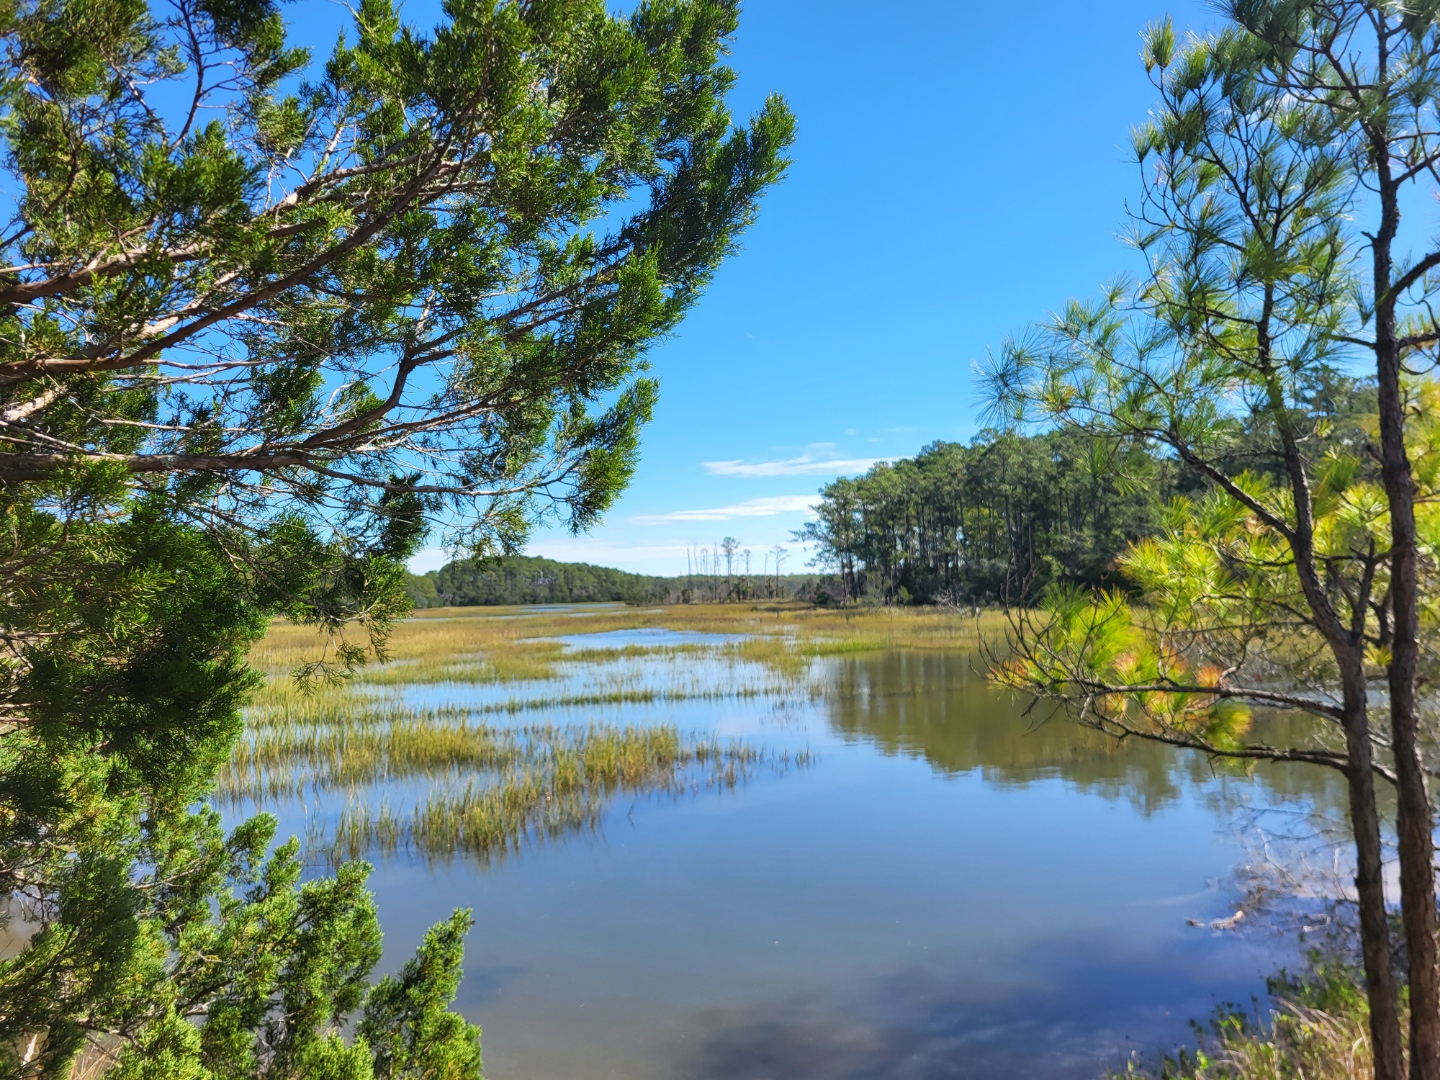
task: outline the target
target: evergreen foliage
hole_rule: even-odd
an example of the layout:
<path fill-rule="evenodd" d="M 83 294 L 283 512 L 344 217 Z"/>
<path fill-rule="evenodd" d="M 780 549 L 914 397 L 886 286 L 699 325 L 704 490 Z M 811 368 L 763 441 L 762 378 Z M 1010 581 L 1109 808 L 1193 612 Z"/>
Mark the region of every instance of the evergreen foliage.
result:
<path fill-rule="evenodd" d="M 347 865 L 336 877 L 304 883 L 293 840 L 266 856 L 276 831 L 273 819 L 258 816 L 224 836 L 218 815 L 203 803 L 242 726 L 241 707 L 258 682 L 245 657 L 273 613 L 307 614 L 292 598 L 357 572 L 305 530 L 286 525 L 249 540 L 245 559 L 231 559 L 236 543 L 174 519 L 152 495 L 112 522 L 39 510 L 25 500 L 0 498 L 9 536 L 27 543 L 5 554 L 11 602 L 4 673 L 8 723 L 0 749 L 0 878 L 23 949 L 0 965 L 0 1067 L 7 1076 L 65 1076 L 77 1065 L 126 1078 L 331 1076 L 364 1078 L 375 1073 L 366 1043 L 343 1041 L 339 1031 L 362 1007 L 381 939 L 362 864 Z M 478 1035 L 456 1016 L 435 1052 L 462 1062 Z M 427 992 L 449 1001 L 455 987 L 436 973 Z"/>
<path fill-rule="evenodd" d="M 241 709 L 256 685 L 246 651 L 276 614 L 328 630 L 328 645 L 296 674 L 335 679 L 383 648 L 390 625 L 409 609 L 403 564 L 437 523 L 452 541 L 486 553 L 512 548 L 545 515 L 583 529 L 608 507 L 629 478 L 656 389 L 644 372 L 647 346 L 678 325 L 785 168 L 793 121 L 778 97 L 737 128 L 724 103 L 735 76 L 723 61 L 739 15 L 735 0 L 643 0 L 622 16 L 599 1 L 454 0 L 429 34 L 405 25 L 390 0 L 367 0 L 323 63 L 289 43 L 280 7 L 269 0 L 182 0 L 153 8 L 133 0 L 20 0 L 0 6 L 0 140 L 7 218 L 0 237 L 0 527 L 0 879 L 15 947 L 0 964 L 0 1071 L 23 1077 L 268 1078 L 479 1077 L 478 1031 L 451 1013 L 467 915 L 440 925 L 401 974 L 369 989 L 381 939 L 362 864 L 304 884 L 293 841 L 270 851 L 275 823 L 261 817 L 225 834 L 204 801 L 243 724 Z"/>
<path fill-rule="evenodd" d="M 482 559 L 458 560 L 422 575 L 405 574 L 403 588 L 414 607 L 472 606 L 623 602 L 631 604 L 713 602 L 789 599 L 811 600 L 826 596 L 821 575 L 799 574 L 726 575 L 715 569 L 674 577 L 642 575 L 606 567 L 521 556 L 500 556 Z"/>
<path fill-rule="evenodd" d="M 823 488 L 816 518 L 796 534 L 814 547 L 817 564 L 835 571 L 845 598 L 973 604 L 1037 601 L 1051 585 L 1133 588 L 1117 561 L 1131 543 L 1163 528 L 1170 499 L 1210 489 L 1210 480 L 1189 470 L 1162 448 L 1138 442 L 1119 443 L 1062 427 L 1032 435 L 1010 428 L 985 430 L 967 444 L 935 442 L 913 458 L 878 465 L 862 477 L 840 479 Z M 1362 453 L 1376 406 L 1374 383 L 1322 365 L 1297 375 L 1296 398 L 1313 420 L 1308 439 L 1314 455 Z M 1231 441 L 1218 456 L 1224 468 L 1286 482 L 1286 465 L 1278 454 L 1274 417 L 1258 410 L 1238 420 Z"/>
<path fill-rule="evenodd" d="M 243 0 L 223 6 L 189 0 L 156 12 L 129 0 L 20 1 L 7 14 L 0 116 L 13 218 L 0 240 L 8 267 L 0 284 L 0 481 L 65 481 L 79 465 L 102 463 L 182 496 L 204 493 L 233 521 L 268 519 L 280 509 L 355 528 L 405 497 L 451 526 L 451 539 L 481 550 L 518 544 L 540 511 L 555 510 L 577 529 L 594 522 L 628 480 L 657 388 L 643 373 L 645 348 L 675 327 L 755 214 L 758 196 L 783 173 L 794 124 L 782 101 L 772 97 L 747 127 L 734 128 L 724 100 L 735 75 L 722 61 L 739 16 L 736 0 L 647 0 L 622 17 L 598 0 L 540 4 L 459 0 L 429 35 L 404 25 L 390 0 L 366 0 L 323 67 L 287 42 L 279 8 L 270 0 Z"/>
<path fill-rule="evenodd" d="M 487 560 L 468 560 L 449 563 L 435 574 L 434 587 L 439 604 L 458 606 L 563 603 L 614 602 L 644 603 L 664 600 L 670 593 L 670 584 L 667 580 L 581 563 L 563 563 L 536 557 L 510 556 Z"/>
<path fill-rule="evenodd" d="M 1142 184 L 1132 241 L 1148 262 L 1140 280 L 1114 286 L 1095 304 L 1072 302 L 1037 333 L 1007 345 L 987 371 L 995 410 L 1016 425 L 1043 424 L 1115 447 L 1169 455 L 1192 477 L 1193 492 L 1168 506 L 1160 534 L 1130 545 L 1119 562 L 1143 603 L 1112 590 L 1051 587 L 1038 610 L 1016 610 L 1010 656 L 996 659 L 995 676 L 1006 685 L 1061 702 L 1076 720 L 1117 736 L 1149 738 L 1232 758 L 1308 762 L 1336 769 L 1347 781 L 1373 1070 L 1376 1080 L 1440 1080 L 1440 944 L 1437 940 L 1433 804 L 1425 755 L 1434 740 L 1420 729 L 1440 663 L 1440 390 L 1426 378 L 1440 358 L 1440 250 L 1430 238 L 1412 255 L 1399 243 L 1400 206 L 1434 198 L 1440 166 L 1440 7 L 1364 0 L 1232 0 L 1220 32 L 1179 42 L 1167 20 L 1148 28 L 1142 57 L 1160 101 L 1133 138 Z M 1392 785 L 1409 1036 L 1404 1038 L 1376 785 Z M 1309 738 L 1270 746 L 1248 724 L 1253 707 L 1289 709 L 1314 719 Z M 1336 408 L 1346 369 L 1365 375 L 1370 408 Z"/>
<path fill-rule="evenodd" d="M 840 479 L 822 489 L 817 516 L 796 535 L 814 546 L 818 564 L 836 570 L 847 597 L 876 596 L 886 601 L 989 603 L 1033 597 L 1058 580 L 1096 585 L 1115 579 L 1113 560 L 1126 543 L 1156 528 L 1165 497 L 1174 488 L 1174 470 L 1166 460 L 1129 448 L 1122 463 L 1103 444 L 1058 432 L 1032 436 L 987 430 L 969 444 L 936 442 L 911 459 L 877 465 L 863 477 Z"/>

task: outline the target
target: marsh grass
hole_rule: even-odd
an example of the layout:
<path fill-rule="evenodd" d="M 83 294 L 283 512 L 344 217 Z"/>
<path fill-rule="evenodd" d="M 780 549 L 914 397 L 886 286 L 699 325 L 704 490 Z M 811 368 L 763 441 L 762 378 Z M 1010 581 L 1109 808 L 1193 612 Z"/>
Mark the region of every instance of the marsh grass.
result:
<path fill-rule="evenodd" d="M 1123 1074 L 1110 1074 L 1113 1080 L 1283 1080 L 1371 1080 L 1374 1074 L 1368 1032 L 1368 1013 L 1356 972 L 1333 966 L 1322 966 L 1302 980 L 1283 976 L 1270 982 L 1275 1005 L 1263 1019 L 1232 1009 L 1219 1010 L 1208 1026 L 1200 1029 L 1201 1047 L 1164 1060 L 1157 1068 L 1147 1068 L 1133 1061 Z"/>
<path fill-rule="evenodd" d="M 273 722 L 241 743 L 218 779 L 217 794 L 226 801 L 248 800 L 260 803 L 444 771 L 506 768 L 522 758 L 521 742 L 528 732 L 501 730 L 471 724 L 466 716 L 439 711 L 374 714 L 357 723 L 353 712 L 346 723 L 329 724 Z"/>
<path fill-rule="evenodd" d="M 402 850 L 430 858 L 447 858 L 463 853 L 492 860 L 528 844 L 597 826 L 612 799 L 619 794 L 674 795 L 703 788 L 732 788 L 745 781 L 758 764 L 781 770 L 807 764 L 808 756 L 771 756 L 745 743 L 682 736 L 674 726 L 634 727 L 540 723 L 517 727 L 495 727 L 480 720 L 483 710 L 453 707 L 419 710 L 351 696 L 331 688 L 312 695 L 276 695 L 252 712 L 249 731 L 218 778 L 216 799 L 231 806 L 313 802 L 323 806 L 336 793 L 346 802 L 332 830 L 312 816 L 306 829 L 307 848 L 331 861 Z M 399 808 L 390 801 L 399 788 L 418 782 L 421 791 L 411 804 Z M 534 700 L 498 703 L 489 709 L 537 707 Z"/>
<path fill-rule="evenodd" d="M 714 645 L 684 642 L 663 644 L 628 644 L 623 646 L 570 648 L 562 655 L 567 663 L 584 664 L 613 663 L 618 661 L 657 658 L 680 659 L 713 655 L 717 649 Z"/>
<path fill-rule="evenodd" d="M 703 787 L 734 788 L 767 756 L 748 744 L 682 736 L 674 727 L 558 726 L 549 723 L 497 730 L 458 710 L 378 710 L 366 717 L 357 709 L 342 715 L 313 712 L 301 718 L 273 716 L 242 743 L 219 779 L 217 798 L 232 804 L 278 802 L 344 792 L 348 801 L 330 836 L 313 820 L 306 836 L 309 846 L 336 861 L 376 852 L 410 851 L 430 858 L 469 854 L 491 859 L 519 850 L 523 845 L 596 826 L 613 797 L 622 794 L 674 794 Z M 424 779 L 427 788 L 408 811 L 390 804 L 391 785 L 416 778 Z M 768 759 L 780 768 L 807 764 L 803 756 Z"/>
<path fill-rule="evenodd" d="M 248 732 L 219 778 L 216 798 L 233 805 L 343 799 L 338 816 L 310 819 L 309 845 L 335 859 L 403 849 L 433 858 L 466 853 L 491 859 L 532 843 L 596 826 L 618 795 L 664 795 L 740 785 L 762 762 L 782 771 L 809 758 L 768 756 L 750 745 L 683 736 L 671 726 L 560 725 L 553 718 L 567 711 L 700 700 L 813 697 L 821 690 L 808 678 L 819 658 L 889 649 L 968 648 L 1001 625 L 992 617 L 978 620 L 938 611 L 829 611 L 794 605 L 697 605 L 659 609 L 594 608 L 582 616 L 534 609 L 431 609 L 395 627 L 383 659 L 344 684 L 297 683 L 289 674 L 318 657 L 326 644 L 312 629 L 278 621 L 252 652 L 252 662 L 267 674 L 267 682 L 248 711 Z M 419 709 L 400 703 L 399 689 L 425 684 L 513 688 L 459 704 Z M 644 628 L 723 635 L 722 640 L 608 644 L 596 634 Z M 545 721 L 514 726 L 486 722 L 486 717 L 546 714 Z M 399 788 L 412 794 L 398 805 Z"/>
<path fill-rule="evenodd" d="M 817 688 L 774 678 L 717 680 L 692 676 L 660 685 L 647 680 L 644 673 L 623 672 L 581 690 L 569 691 L 562 685 L 542 687 L 532 691 L 433 710 L 412 710 L 386 699 L 328 688 L 312 695 L 279 689 L 263 695 L 247 712 L 250 737 L 273 736 L 276 729 L 292 730 L 331 726 L 354 728 L 387 724 L 421 712 L 464 717 L 492 716 L 633 705 L 654 705 L 698 701 L 744 700 L 767 696 L 793 698 L 797 691 L 813 695 Z"/>
<path fill-rule="evenodd" d="M 676 795 L 705 788 L 735 788 L 764 757 L 760 751 L 744 744 L 682 738 L 673 728 L 625 728 L 593 726 L 582 729 L 553 729 L 529 733 L 526 744 L 508 772 L 495 777 L 475 777 L 434 788 L 406 814 L 383 803 L 377 807 L 362 799 L 352 800 L 338 820 L 327 854 L 336 861 L 369 853 L 406 850 L 432 859 L 467 854 L 491 861 L 519 851 L 522 847 L 597 827 L 617 795 Z M 807 764 L 804 756 L 784 759 L 784 766 Z"/>
<path fill-rule="evenodd" d="M 814 657 L 891 649 L 963 649 L 1004 633 L 1004 615 L 986 611 L 977 618 L 939 609 L 822 609 L 796 605 L 729 605 L 687 605 L 650 609 L 595 608 L 581 615 L 521 608 L 444 608 L 423 610 L 396 627 L 386 647 L 387 663 L 362 671 L 360 681 L 374 685 L 434 682 L 523 682 L 555 678 L 563 664 L 644 656 L 734 655 L 789 674 Z M 278 621 L 252 653 L 252 662 L 266 672 L 279 673 L 297 668 L 320 655 L 325 642 L 313 629 Z M 744 640 L 715 644 L 683 642 L 567 650 L 556 639 L 640 628 L 745 636 Z"/>
<path fill-rule="evenodd" d="M 470 658 L 452 656 L 438 650 L 433 654 L 393 661 L 358 673 L 358 682 L 367 685 L 396 685 L 445 682 L 472 683 L 516 683 L 554 678 L 557 673 L 556 665 L 565 652 L 563 643 L 552 640 L 510 641 L 493 644 L 481 655 Z"/>

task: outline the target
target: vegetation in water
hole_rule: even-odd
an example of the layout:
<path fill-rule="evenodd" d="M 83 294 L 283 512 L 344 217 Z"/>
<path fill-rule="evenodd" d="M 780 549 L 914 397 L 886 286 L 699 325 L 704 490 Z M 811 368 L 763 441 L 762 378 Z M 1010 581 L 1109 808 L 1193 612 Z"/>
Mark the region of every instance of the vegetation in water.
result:
<path fill-rule="evenodd" d="M 575 730 L 531 730 L 521 733 L 522 746 L 505 772 L 492 777 L 474 776 L 431 789 L 406 816 L 385 801 L 358 800 L 345 809 L 336 826 L 330 852 L 337 859 L 355 858 L 368 852 L 407 849 L 431 858 L 463 853 L 495 858 L 520 849 L 525 843 L 559 838 L 576 831 L 595 828 L 616 795 L 674 794 L 696 786 L 733 787 L 742 782 L 761 753 L 742 743 L 723 744 L 681 737 L 673 728 L 620 729 L 598 726 Z"/>
<path fill-rule="evenodd" d="M 899 648 L 917 650 L 972 649 L 983 640 L 1000 640 L 1008 626 L 1002 612 L 986 611 L 974 616 L 952 610 L 831 609 L 796 603 L 756 604 L 690 604 L 651 609 L 592 609 L 579 617 L 563 612 L 537 612 L 531 609 L 434 609 L 415 612 L 415 617 L 393 627 L 385 643 L 387 665 L 365 669 L 358 678 L 378 684 L 426 682 L 526 682 L 555 678 L 562 660 L 613 658 L 623 655 L 693 656 L 700 652 L 752 661 L 789 674 L 816 656 Z M 295 702 L 302 696 L 274 675 L 302 668 L 324 643 L 314 628 L 278 620 L 251 653 L 251 663 L 273 676 L 257 703 Z M 724 636 L 730 640 L 702 645 L 682 640 L 653 645 L 641 642 L 618 647 L 585 646 L 583 639 L 601 633 L 628 630 L 660 630 Z M 556 639 L 560 636 L 582 638 L 570 653 Z"/>
<path fill-rule="evenodd" d="M 1123 1077 L 1144 1080 L 1372 1080 L 1375 1071 L 1369 1036 L 1369 1018 L 1361 971 L 1328 962 L 1299 978 L 1283 974 L 1270 980 L 1268 988 L 1273 1005 L 1270 1009 L 1221 1007 L 1206 1025 L 1195 1025 L 1199 1045 L 1151 1066 L 1133 1060 L 1122 1074 L 1112 1074 L 1111 1080 Z"/>
<path fill-rule="evenodd" d="M 596 724 L 574 727 L 539 724 L 501 729 L 478 722 L 472 710 L 411 710 L 370 706 L 362 699 L 348 697 L 299 717 L 287 712 L 263 714 L 218 777 L 217 798 L 235 805 L 285 803 L 340 792 L 348 803 L 331 832 L 306 837 L 310 844 L 336 862 L 403 848 L 429 857 L 465 853 L 490 857 L 517 850 L 525 841 L 552 838 L 597 825 L 606 806 L 618 794 L 674 793 L 700 786 L 735 787 L 763 757 L 760 751 L 744 743 L 684 737 L 672 726 L 638 728 Z M 394 807 L 392 792 L 406 781 L 419 781 L 425 789 L 407 812 Z M 776 764 L 805 764 L 803 756 Z"/>
<path fill-rule="evenodd" d="M 805 764 L 808 756 L 768 755 L 749 744 L 685 736 L 671 725 L 624 727 L 584 720 L 565 726 L 551 720 L 557 710 L 682 700 L 738 698 L 792 693 L 811 658 L 828 653 L 876 646 L 872 637 L 797 639 L 792 629 L 762 639 L 733 634 L 716 644 L 672 643 L 567 649 L 559 642 L 529 636 L 550 629 L 604 631 L 612 619 L 673 622 L 659 613 L 600 612 L 593 616 L 526 614 L 522 619 L 470 612 L 466 615 L 413 620 L 397 627 L 390 642 L 395 657 L 370 680 L 304 689 L 291 680 L 289 670 L 322 644 L 313 628 L 278 622 L 252 652 L 252 661 L 268 669 L 269 679 L 248 712 L 248 732 L 218 776 L 217 797 L 230 803 L 263 805 L 332 796 L 345 804 L 333 823 L 311 828 L 310 846 L 335 861 L 404 849 L 431 858 L 467 854 L 489 859 L 514 851 L 524 844 L 595 827 L 616 795 L 675 794 L 695 789 L 735 787 L 761 765 L 782 769 Z M 429 681 L 488 682 L 503 693 L 492 699 L 423 710 L 405 707 L 387 698 L 391 686 Z M 637 660 L 677 667 L 677 681 L 657 686 L 625 665 Z M 564 676 L 606 670 L 619 664 L 614 680 L 565 691 Z M 707 625 L 724 618 L 732 632 L 747 620 L 732 606 L 708 614 Z M 544 717 L 518 726 L 486 723 L 496 715 Z M 699 678 L 689 670 L 694 662 L 714 661 L 713 679 Z"/>

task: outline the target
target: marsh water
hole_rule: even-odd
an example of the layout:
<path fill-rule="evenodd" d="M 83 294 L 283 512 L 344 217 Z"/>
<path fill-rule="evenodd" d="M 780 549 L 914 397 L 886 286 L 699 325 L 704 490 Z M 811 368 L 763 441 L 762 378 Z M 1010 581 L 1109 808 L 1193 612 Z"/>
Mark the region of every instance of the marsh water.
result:
<path fill-rule="evenodd" d="M 530 687 L 536 700 L 597 685 L 659 688 L 656 700 L 545 706 L 500 715 L 499 723 L 675 725 L 682 731 L 752 742 L 768 755 L 734 787 L 711 784 L 614 800 L 596 827 L 525 847 L 506 859 L 377 857 L 373 883 L 386 936 L 385 967 L 398 967 L 432 924 L 462 906 L 475 912 L 458 1007 L 482 1027 L 489 1080 L 902 1080 L 947 1077 L 1089 1077 L 1177 1046 L 1219 1001 L 1248 1001 L 1296 947 L 1262 925 L 1222 932 L 1187 924 L 1231 915 L 1255 845 L 1253 808 L 1302 811 L 1340 805 L 1342 788 L 1318 770 L 1266 767 L 1249 776 L 1216 772 L 1205 758 L 1153 745 L 1117 745 L 1058 720 L 1044 722 L 988 687 L 965 652 L 883 652 L 819 658 L 787 678 L 704 650 L 717 639 L 648 630 L 586 635 L 578 622 L 573 647 L 628 647 L 605 663 L 562 664 L 551 686 Z M 377 688 L 412 705 L 477 706 L 515 691 L 471 682 Z M 300 832 L 324 806 L 282 812 L 282 825 Z M 691 649 L 647 652 L 679 641 Z"/>

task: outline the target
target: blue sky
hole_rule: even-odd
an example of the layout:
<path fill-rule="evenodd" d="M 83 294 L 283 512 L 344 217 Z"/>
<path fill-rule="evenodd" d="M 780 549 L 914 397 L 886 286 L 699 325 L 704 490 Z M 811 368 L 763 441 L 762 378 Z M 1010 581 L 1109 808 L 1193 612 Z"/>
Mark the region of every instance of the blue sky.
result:
<path fill-rule="evenodd" d="M 1090 296 L 1131 262 L 1118 237 L 1138 176 L 1128 150 L 1130 127 L 1143 121 L 1154 96 L 1138 58 L 1141 28 L 1168 12 L 1181 32 L 1215 26 L 1214 10 L 1201 3 L 1128 0 L 1082 3 L 1036 0 L 1023 5 L 915 0 L 883 4 L 810 0 L 747 0 L 732 62 L 741 78 L 732 102 L 737 116 L 749 115 L 772 89 L 785 94 L 799 121 L 791 175 L 765 199 L 759 220 L 678 332 L 650 354 L 662 393 L 633 484 L 599 527 L 578 538 L 554 529 L 536 534 L 529 553 L 656 573 L 684 573 L 687 549 L 734 536 L 755 553 L 789 541 L 821 484 L 879 459 L 912 454 L 933 439 L 967 440 L 979 427 L 971 364 L 1004 339 L 1076 296 Z M 419 571 L 439 566 L 445 553 L 429 548 L 411 564 Z M 786 570 L 802 570 L 805 556 L 795 545 Z"/>

